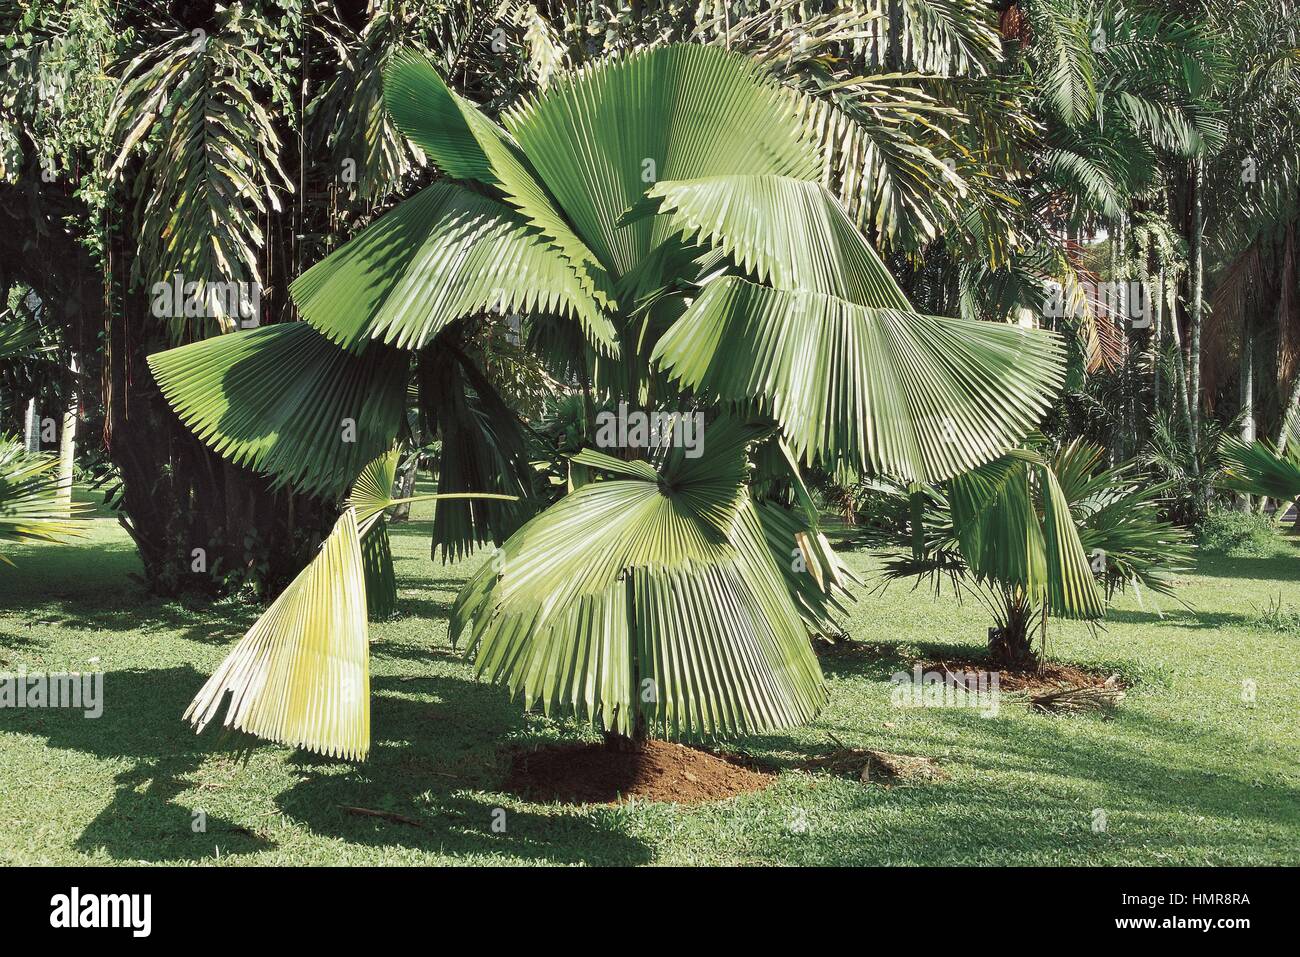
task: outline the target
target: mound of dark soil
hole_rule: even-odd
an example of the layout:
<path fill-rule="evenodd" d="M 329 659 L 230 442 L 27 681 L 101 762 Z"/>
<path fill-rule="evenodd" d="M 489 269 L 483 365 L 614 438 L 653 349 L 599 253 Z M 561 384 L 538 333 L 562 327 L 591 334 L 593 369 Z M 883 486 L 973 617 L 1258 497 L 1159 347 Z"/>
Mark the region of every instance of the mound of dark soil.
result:
<path fill-rule="evenodd" d="M 1073 665 L 1046 662 L 1039 668 L 1012 668 L 992 664 L 987 659 L 973 658 L 946 658 L 922 663 L 923 671 L 947 672 L 957 675 L 964 673 L 986 671 L 998 673 L 1000 690 L 1004 692 L 1025 692 L 1031 695 L 1057 692 L 1062 690 L 1093 687 L 1124 686 L 1123 682 L 1108 675 L 1089 671 Z"/>
<path fill-rule="evenodd" d="M 694 804 L 717 800 L 768 787 L 776 776 L 744 765 L 737 759 L 663 741 L 649 741 L 638 751 L 618 753 L 600 744 L 563 744 L 518 751 L 513 758 L 505 789 L 533 801 L 573 803 L 611 803 L 629 799 Z"/>

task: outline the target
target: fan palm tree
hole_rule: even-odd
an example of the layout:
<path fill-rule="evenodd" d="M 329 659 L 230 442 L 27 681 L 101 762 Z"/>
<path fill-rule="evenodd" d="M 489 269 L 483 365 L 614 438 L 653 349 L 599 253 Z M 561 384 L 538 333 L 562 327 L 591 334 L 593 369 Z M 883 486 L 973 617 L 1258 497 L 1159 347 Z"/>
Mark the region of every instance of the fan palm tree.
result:
<path fill-rule="evenodd" d="M 1031 429 L 1064 377 L 1060 339 L 1006 325 L 916 314 L 839 202 L 819 183 L 821 157 L 806 132 L 800 94 L 783 88 L 751 60 L 715 47 L 666 45 L 609 60 L 551 80 L 545 91 L 507 111 L 500 126 L 451 89 L 421 55 L 397 55 L 385 75 L 385 102 L 396 124 L 446 177 L 408 199 L 300 277 L 291 290 L 304 321 L 231 334 L 155 355 L 150 363 L 168 401 L 199 436 L 223 454 L 301 488 L 332 495 L 392 443 L 402 416 L 410 351 L 426 374 L 421 402 L 434 400 L 460 321 L 494 308 L 529 316 L 524 331 L 561 379 L 582 383 L 588 401 L 615 399 L 633 411 L 706 412 L 703 455 L 646 443 L 613 455 L 588 449 L 574 461 L 597 476 L 516 530 L 457 599 L 452 634 L 467 634 L 477 673 L 507 685 L 531 705 L 569 709 L 614 735 L 704 737 L 785 727 L 810 719 L 824 701 L 823 681 L 807 640 L 843 595 L 844 570 L 819 531 L 800 463 L 939 481 L 997 458 Z M 300 652 L 303 621 L 321 613 L 327 546 L 300 598 L 276 603 L 253 629 L 266 655 L 284 664 Z M 342 754 L 358 754 L 364 702 L 324 682 L 312 688 L 313 709 L 336 717 L 293 743 Z M 251 708 L 282 715 L 282 687 L 252 665 Z M 201 717 L 250 672 L 236 662 L 222 668 L 201 697 Z M 443 406 L 443 492 L 457 456 L 476 454 L 472 442 L 459 443 Z M 329 622 L 358 650 L 356 599 L 349 615 Z M 281 725 L 246 722 L 242 726 L 264 735 Z M 487 382 L 476 382 L 475 395 L 494 396 Z"/>
<path fill-rule="evenodd" d="M 1184 533 L 1158 517 L 1159 498 L 1169 485 L 1146 483 L 1130 466 L 1098 470 L 1104 452 L 1097 444 L 1077 439 L 1049 457 L 1033 447 L 1014 450 L 998 460 L 954 478 L 939 488 L 914 485 L 908 492 L 912 505 L 911 554 L 892 558 L 886 562 L 886 581 L 907 577 L 928 578 L 938 588 L 944 579 L 982 600 L 997 622 L 989 631 L 990 656 L 996 663 L 1013 667 L 1036 666 L 1046 657 L 1049 617 L 1096 621 L 1104 616 L 1105 602 L 1117 589 L 1144 587 L 1162 596 L 1174 593 L 1170 573 L 1183 567 L 1189 556 Z M 1040 652 L 1032 646 L 1038 637 Z"/>
<path fill-rule="evenodd" d="M 1282 449 L 1264 439 L 1248 444 L 1232 437 L 1223 442 L 1224 473 L 1219 483 L 1229 490 L 1274 498 L 1283 503 L 1295 502 L 1300 512 L 1300 443 L 1291 443 Z M 1281 511 L 1287 510 L 1283 504 Z"/>
<path fill-rule="evenodd" d="M 0 434 L 0 542 L 55 541 L 77 533 L 77 521 L 84 508 L 78 503 L 69 504 L 69 483 L 59 477 L 59 457 L 29 450 L 20 439 Z M 26 318 L 0 322 L 0 362 L 30 355 L 40 350 L 40 331 L 36 324 Z M 0 562 L 12 565 L 12 561 L 0 552 Z"/>

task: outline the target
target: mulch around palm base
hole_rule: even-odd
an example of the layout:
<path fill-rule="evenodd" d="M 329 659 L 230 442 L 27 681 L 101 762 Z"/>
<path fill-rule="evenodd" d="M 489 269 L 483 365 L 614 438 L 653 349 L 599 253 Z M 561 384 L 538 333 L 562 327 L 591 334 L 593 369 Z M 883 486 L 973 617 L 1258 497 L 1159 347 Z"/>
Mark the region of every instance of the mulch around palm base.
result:
<path fill-rule="evenodd" d="M 610 750 L 602 744 L 559 744 L 515 752 L 505 789 L 533 801 L 573 803 L 610 803 L 631 799 L 688 804 L 704 803 L 762 789 L 775 782 L 775 775 L 750 768 L 735 759 L 664 741 L 647 741 L 640 751 L 627 753 Z"/>
<path fill-rule="evenodd" d="M 992 663 L 986 658 L 973 657 L 969 658 L 949 658 L 920 662 L 923 672 L 933 671 L 958 675 L 984 671 L 994 671 L 998 672 L 1000 690 L 1007 692 L 1021 691 L 1035 694 L 1073 688 L 1103 687 L 1110 678 L 1108 674 L 1089 671 L 1074 665 L 1044 662 L 1040 668 L 1014 668 Z"/>

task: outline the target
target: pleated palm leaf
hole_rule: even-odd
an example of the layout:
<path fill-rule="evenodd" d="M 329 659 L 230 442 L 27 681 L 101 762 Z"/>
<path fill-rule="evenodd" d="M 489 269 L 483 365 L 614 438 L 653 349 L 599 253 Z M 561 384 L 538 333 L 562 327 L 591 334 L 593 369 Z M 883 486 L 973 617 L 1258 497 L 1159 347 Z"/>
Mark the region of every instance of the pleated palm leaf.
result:
<path fill-rule="evenodd" d="M 397 54 L 386 73 L 385 101 L 395 123 L 444 175 L 299 277 L 290 289 L 305 323 L 235 334 L 152 357 L 164 393 L 185 421 L 222 453 L 300 487 L 335 493 L 358 459 L 389 447 L 397 430 L 405 384 L 403 352 L 418 352 L 424 393 L 440 393 L 431 370 L 456 353 L 446 339 L 462 321 L 493 309 L 527 316 L 526 332 L 560 378 L 581 381 L 595 399 L 629 402 L 638 411 L 713 408 L 704 457 L 681 464 L 625 461 L 619 478 L 579 488 L 506 541 L 506 565 L 528 568 L 526 587 L 480 574 L 459 607 L 475 609 L 472 648 L 478 670 L 552 706 L 564 703 L 613 730 L 636 730 L 637 716 L 663 734 L 729 733 L 802 722 L 816 710 L 815 662 L 789 645 L 790 611 L 807 626 L 828 608 L 788 573 L 771 574 L 771 536 L 797 535 L 776 551 L 805 547 L 826 591 L 838 587 L 839 568 L 807 507 L 762 525 L 769 503 L 753 499 L 740 472 L 703 492 L 678 492 L 675 482 L 713 457 L 721 420 L 761 421 L 790 452 L 787 470 L 798 480 L 796 460 L 935 482 L 993 459 L 1031 430 L 1064 376 L 1063 348 L 1055 336 L 1007 326 L 918 315 L 838 202 L 818 183 L 822 159 L 799 118 L 798 100 L 751 61 L 717 48 L 667 45 L 615 58 L 552 80 L 544 92 L 504 113 L 500 126 L 450 89 L 421 55 Z M 623 642 L 605 672 L 584 672 L 582 693 L 557 668 L 589 661 L 576 631 L 545 616 L 637 611 L 636 621 L 611 616 L 603 626 Z M 606 540 L 578 514 L 611 501 L 613 510 L 640 505 L 646 525 L 624 529 L 627 539 Z M 430 417 L 492 423 L 510 415 L 506 408 L 444 403 Z M 689 681 L 640 669 L 640 650 L 659 640 Z M 637 677 L 665 682 L 660 706 L 646 710 L 638 697 Z M 597 541 L 621 564 L 585 566 Z M 599 472 L 617 461 L 606 456 L 578 462 Z M 466 390 L 485 393 L 463 362 Z M 608 593 L 617 579 L 634 597 Z"/>
<path fill-rule="evenodd" d="M 369 463 L 356 482 L 343 513 L 315 557 L 245 634 L 192 701 L 184 715 L 200 731 L 219 713 L 229 691 L 229 704 L 223 724 L 227 727 L 284 744 L 347 759 L 364 760 L 370 747 L 370 715 L 368 618 L 391 615 L 396 599 L 396 585 L 384 514 L 386 509 L 402 502 L 439 500 L 442 496 L 427 493 L 396 500 L 391 494 L 399 452 L 395 449 Z"/>
<path fill-rule="evenodd" d="M 77 519 L 83 518 L 84 506 L 79 503 L 68 504 L 61 494 L 66 488 L 57 475 L 59 464 L 58 456 L 27 451 L 20 439 L 0 434 L 0 542 L 58 541 L 79 534 Z M 0 562 L 11 565 L 12 561 L 0 551 Z"/>
<path fill-rule="evenodd" d="M 777 557 L 766 544 L 763 519 L 746 486 L 747 448 L 767 430 L 721 420 L 714 425 L 705 455 L 694 461 L 675 449 L 661 469 L 642 461 L 627 462 L 593 451 L 579 452 L 576 462 L 614 476 L 580 488 L 520 529 L 463 589 L 452 615 L 452 639 L 467 631 L 478 675 L 500 681 L 545 712 L 566 710 L 628 737 L 644 731 L 663 737 L 720 737 L 785 727 L 812 719 L 825 699 L 822 679 L 799 608 L 785 586 Z"/>
<path fill-rule="evenodd" d="M 997 623 L 989 632 L 990 649 L 995 659 L 1014 666 L 1034 662 L 1033 638 L 1040 634 L 1045 649 L 1048 617 L 1095 619 L 1103 616 L 1103 600 L 1070 512 L 1068 500 L 1048 459 L 1033 449 L 1015 449 L 999 459 L 952 479 L 939 489 L 914 484 L 908 492 L 912 503 L 911 554 L 890 559 L 886 564 L 886 580 L 928 576 L 937 588 L 944 579 L 982 600 Z"/>
<path fill-rule="evenodd" d="M 1289 444 L 1280 449 L 1263 439 L 1249 445 L 1238 439 L 1228 438 L 1223 444 L 1224 473 L 1219 484 L 1230 490 L 1267 496 L 1282 502 L 1300 501 L 1300 444 Z"/>
<path fill-rule="evenodd" d="M 988 635 L 994 659 L 1017 667 L 1040 660 L 1032 641 L 1037 635 L 1045 657 L 1049 617 L 1094 621 L 1105 616 L 1105 602 L 1117 589 L 1145 587 L 1160 595 L 1173 595 L 1172 573 L 1187 569 L 1191 559 L 1186 533 L 1159 518 L 1160 497 L 1170 485 L 1145 482 L 1130 466 L 1099 470 L 1104 451 L 1093 443 L 1078 439 L 1049 456 L 1035 448 L 1023 448 L 935 488 L 916 485 L 909 491 L 912 504 L 911 554 L 887 561 L 886 580 L 926 576 L 938 586 L 944 579 L 974 595 L 988 607 L 997 624 Z"/>

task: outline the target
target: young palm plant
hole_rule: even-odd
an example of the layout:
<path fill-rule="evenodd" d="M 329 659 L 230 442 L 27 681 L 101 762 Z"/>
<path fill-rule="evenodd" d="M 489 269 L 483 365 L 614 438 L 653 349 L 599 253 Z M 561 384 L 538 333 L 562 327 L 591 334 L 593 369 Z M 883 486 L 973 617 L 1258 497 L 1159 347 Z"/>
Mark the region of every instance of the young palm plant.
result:
<path fill-rule="evenodd" d="M 1171 573 L 1185 566 L 1189 553 L 1184 533 L 1158 517 L 1159 499 L 1169 484 L 1148 484 L 1129 466 L 1097 470 L 1104 451 L 1096 444 L 1078 439 L 1049 457 L 1036 448 L 1021 448 L 935 488 L 915 484 L 907 491 L 912 502 L 911 553 L 886 561 L 886 581 L 901 578 L 929 578 L 938 588 L 944 579 L 982 601 L 996 619 L 989 631 L 990 658 L 999 664 L 1017 668 L 1037 666 L 1047 654 L 1049 618 L 1095 620 L 1104 617 L 1105 602 L 1118 590 L 1131 586 L 1167 596 L 1174 594 Z"/>
<path fill-rule="evenodd" d="M 157 381 L 184 421 L 222 453 L 314 492 L 331 493 L 392 442 L 401 417 L 410 351 L 417 353 L 423 403 L 452 387 L 430 371 L 444 368 L 460 321 L 492 309 L 527 315 L 526 333 L 560 380 L 581 384 L 586 403 L 622 402 L 633 411 L 706 412 L 702 448 L 643 446 L 579 453 L 572 475 L 594 477 L 513 532 L 463 590 L 453 613 L 452 634 L 465 634 L 476 671 L 546 710 L 567 710 L 617 736 L 703 737 L 777 729 L 809 720 L 824 702 L 822 678 L 808 641 L 841 595 L 844 571 L 822 536 L 799 470 L 802 462 L 935 483 L 994 459 L 1029 432 L 1063 379 L 1063 349 L 1057 337 L 1009 326 L 917 314 L 840 204 L 819 182 L 821 163 L 799 94 L 781 87 L 750 60 L 714 47 L 668 45 L 614 58 L 559 78 L 495 122 L 454 92 L 419 54 L 396 55 L 386 74 L 385 101 L 394 121 L 446 177 L 421 190 L 300 277 L 291 288 L 304 322 L 226 335 L 151 357 Z M 331 753 L 358 754 L 364 703 L 320 678 L 313 705 L 338 717 L 314 736 L 267 734 Z M 444 437 L 440 489 L 455 475 L 458 457 L 478 455 L 477 432 L 447 410 L 460 408 L 502 430 L 518 429 L 505 408 L 494 417 L 444 401 L 430 416 Z M 312 591 L 302 601 L 278 602 L 255 627 L 268 655 L 290 662 L 300 627 L 326 593 Z M 240 669 L 238 662 L 220 670 L 201 696 L 205 721 Z M 260 677 L 245 692 L 279 714 L 282 686 Z M 327 623 L 357 649 L 355 610 Z M 463 540 L 497 538 L 504 526 L 475 524 Z M 479 399 L 492 394 L 481 374 L 469 390 Z M 330 729 L 349 728 L 345 747 Z"/>
<path fill-rule="evenodd" d="M 1223 456 L 1225 467 L 1220 484 L 1229 490 L 1271 497 L 1283 503 L 1278 518 L 1286 509 L 1286 503 L 1295 502 L 1300 511 L 1300 444 L 1293 443 L 1279 448 L 1263 439 L 1250 444 L 1229 437 L 1223 444 Z M 1296 522 L 1300 526 L 1300 515 Z"/>

